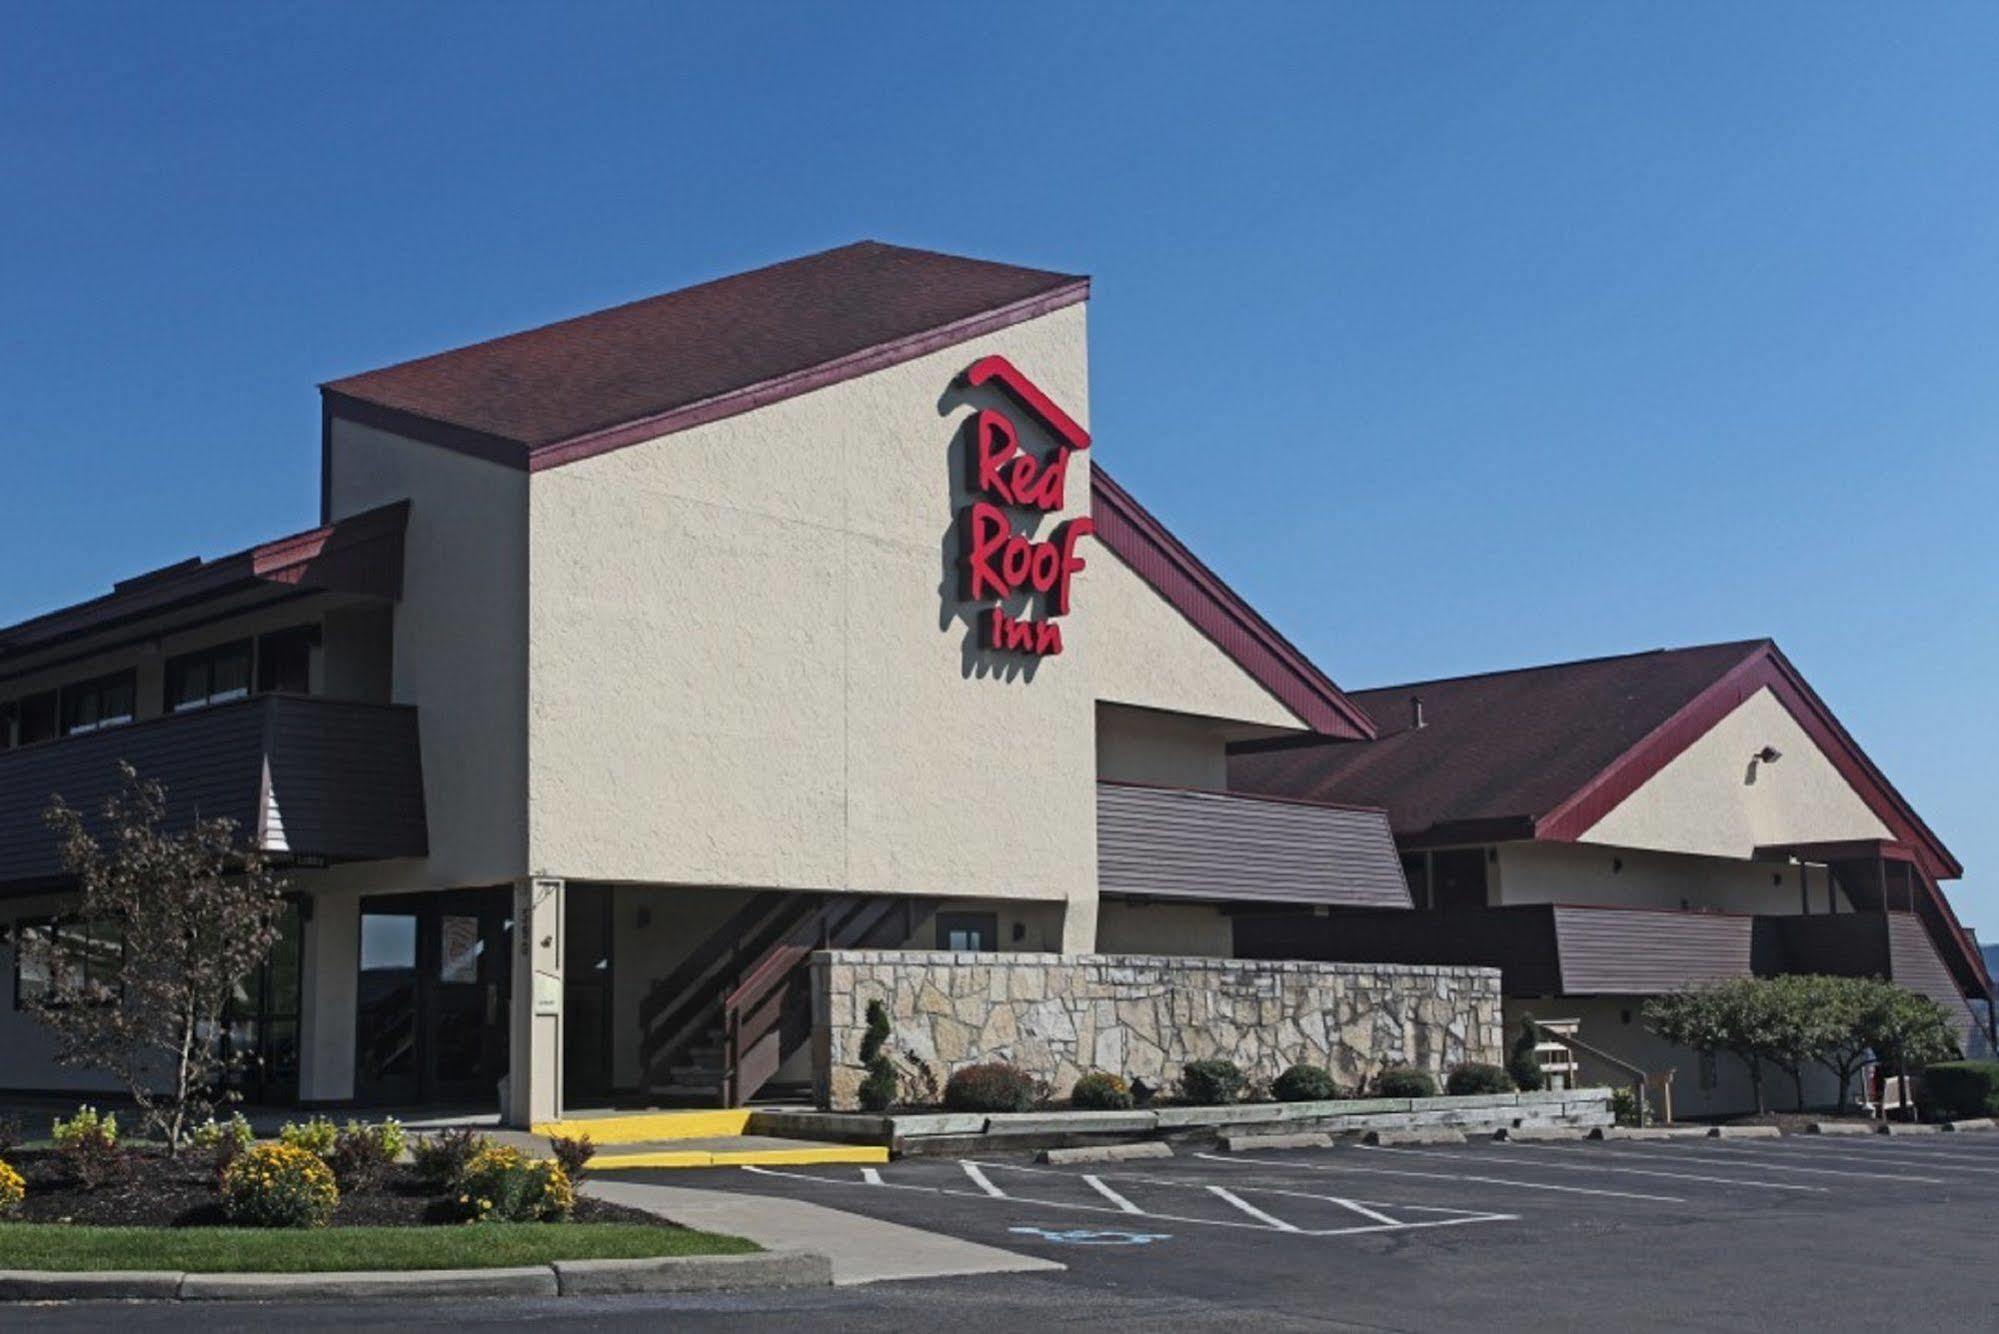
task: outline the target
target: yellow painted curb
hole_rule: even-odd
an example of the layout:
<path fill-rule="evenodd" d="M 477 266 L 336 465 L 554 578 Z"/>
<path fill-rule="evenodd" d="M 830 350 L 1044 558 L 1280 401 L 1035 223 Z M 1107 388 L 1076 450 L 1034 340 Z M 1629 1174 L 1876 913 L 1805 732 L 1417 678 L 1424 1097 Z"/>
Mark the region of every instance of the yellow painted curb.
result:
<path fill-rule="evenodd" d="M 680 1139 L 733 1137 L 743 1134 L 752 1113 L 747 1108 L 645 1113 L 597 1118 L 572 1119 L 533 1125 L 534 1133 L 546 1136 L 570 1136 L 587 1135 L 596 1143 L 602 1145 L 641 1143 Z"/>
<path fill-rule="evenodd" d="M 588 1166 L 593 1170 L 609 1170 L 623 1168 L 697 1168 L 719 1166 L 767 1166 L 825 1164 L 876 1164 L 889 1162 L 888 1149 L 880 1146 L 827 1146 L 823 1147 L 710 1152 L 697 1150 L 594 1155 Z"/>

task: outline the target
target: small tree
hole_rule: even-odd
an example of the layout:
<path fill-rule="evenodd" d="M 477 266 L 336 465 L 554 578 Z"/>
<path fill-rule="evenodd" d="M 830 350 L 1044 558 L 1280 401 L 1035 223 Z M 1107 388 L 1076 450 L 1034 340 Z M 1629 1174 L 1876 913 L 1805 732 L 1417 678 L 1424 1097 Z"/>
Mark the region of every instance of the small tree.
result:
<path fill-rule="evenodd" d="M 1824 1024 L 1824 1039 L 1812 1058 L 1838 1078 L 1839 1090 L 1837 1107 L 1842 1110 L 1848 1105 L 1853 1081 L 1872 1058 L 1873 1050 L 1864 1022 L 1865 1013 L 1876 1003 L 1878 991 L 1889 985 L 1878 979 L 1836 976 L 1815 976 L 1808 980 L 1815 984 L 1815 1001 Z"/>
<path fill-rule="evenodd" d="M 1546 1083 L 1546 1077 L 1538 1055 L 1539 1034 L 1532 1017 L 1523 1019 L 1520 1033 L 1511 1050 L 1507 1069 L 1520 1091 L 1531 1092 L 1542 1090 Z"/>
<path fill-rule="evenodd" d="M 1861 1030 L 1880 1061 L 1897 1069 L 1904 1079 L 1904 1088 L 1909 1088 L 1907 1077 L 1931 1064 L 1957 1058 L 1960 1054 L 1957 1030 L 1950 1011 L 1937 1002 L 1896 985 L 1882 983 L 1861 1016 Z"/>
<path fill-rule="evenodd" d="M 281 933 L 282 891 L 258 848 L 237 846 L 233 820 L 197 818 L 182 831 L 167 829 L 166 790 L 121 761 L 121 788 L 103 806 L 104 838 L 93 835 L 84 817 L 57 796 L 44 817 L 59 841 L 62 862 L 80 886 L 77 919 L 113 931 L 124 946 L 113 956 L 100 951 L 83 966 L 92 943 L 61 930 L 21 942 L 50 984 L 28 1003 L 37 1017 L 55 1031 L 60 1063 L 103 1070 L 123 1082 L 144 1117 L 176 1155 L 196 1124 L 212 1115 L 230 1058 L 223 1040 L 223 1015 L 232 993 L 261 967 Z"/>
<path fill-rule="evenodd" d="M 1665 1041 L 1705 1054 L 1730 1053 L 1742 1061 L 1750 1076 L 1757 1114 L 1767 1112 L 1762 1062 L 1777 1049 L 1779 1024 L 1776 1008 L 1763 982 L 1753 978 L 1738 978 L 1665 995 L 1646 1003 L 1643 1012 L 1646 1026 Z"/>
<path fill-rule="evenodd" d="M 1805 1111 L 1803 1076 L 1806 1067 L 1820 1061 L 1822 1054 L 1837 1043 L 1842 1035 L 1837 1027 L 1843 1019 L 1832 996 L 1843 979 L 1813 975 L 1783 975 L 1760 982 L 1765 1020 L 1765 1056 L 1793 1079 L 1796 1096 L 1796 1111 Z"/>

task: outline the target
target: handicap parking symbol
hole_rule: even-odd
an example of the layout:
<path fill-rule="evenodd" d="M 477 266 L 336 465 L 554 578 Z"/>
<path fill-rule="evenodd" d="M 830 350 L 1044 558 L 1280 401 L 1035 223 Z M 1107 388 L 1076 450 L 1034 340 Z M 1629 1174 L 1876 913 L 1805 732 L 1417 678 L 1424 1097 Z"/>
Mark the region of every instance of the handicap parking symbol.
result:
<path fill-rule="evenodd" d="M 1115 1229 L 1056 1229 L 1028 1226 L 1014 1226 L 1009 1231 L 1018 1234 L 1032 1235 L 1057 1244 L 1089 1246 L 1140 1246 L 1170 1239 L 1170 1234 L 1158 1234 Z"/>

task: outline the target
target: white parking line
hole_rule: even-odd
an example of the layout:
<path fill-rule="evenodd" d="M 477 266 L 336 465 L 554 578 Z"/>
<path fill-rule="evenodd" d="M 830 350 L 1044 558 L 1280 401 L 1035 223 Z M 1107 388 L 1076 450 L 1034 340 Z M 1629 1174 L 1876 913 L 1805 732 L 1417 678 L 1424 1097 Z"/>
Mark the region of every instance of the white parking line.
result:
<path fill-rule="evenodd" d="M 1215 1195 L 1243 1213 L 1248 1221 L 1184 1216 L 1137 1207 L 1099 1179 L 1087 1178 L 1098 1192 L 1117 1204 L 1096 1205 L 1011 1195 L 994 1183 L 981 1167 L 998 1168 L 1002 1165 L 961 1162 L 960 1166 L 979 1191 L 887 1181 L 879 1170 L 864 1169 L 857 1180 L 748 1165 L 739 1170 L 756 1176 L 797 1180 L 815 1184 L 914 1191 L 952 1197 L 1085 1212 L 1131 1216 L 1198 1226 L 1214 1226 L 1318 1238 L 1427 1229 L 1487 1222 L 1518 1221 L 1518 1215 L 1419 1205 L 1400 1205 L 1305 1192 L 1256 1187 L 1254 1193 L 1330 1203 L 1377 1221 L 1354 1227 L 1319 1229 L 1302 1228 L 1241 1199 L 1233 1192 L 1196 1182 L 1144 1176 L 1117 1176 L 1116 1180 Z M 1006 1171 L 1073 1179 L 1072 1175 L 1057 1169 L 1004 1165 Z M 1381 1211 L 1391 1210 L 1422 1215 L 1450 1215 L 1406 1221 Z"/>
<path fill-rule="evenodd" d="M 1217 1185 L 1208 1185 L 1207 1191 L 1245 1213 L 1281 1231 L 1294 1232 L 1301 1231 L 1296 1226 L 1287 1222 L 1249 1204 L 1225 1188 Z M 1393 1224 L 1398 1221 L 1377 1213 L 1367 1214 L 1377 1222 Z"/>
<path fill-rule="evenodd" d="M 1239 1155 L 1196 1153 L 1193 1157 L 1234 1165 L 1253 1165 L 1283 1168 L 1304 1167 L 1310 1170 L 1390 1176 L 1430 1180 L 1474 1183 L 1512 1188 L 1676 1204 L 1687 1203 L 1683 1198 L 1602 1188 L 1589 1188 L 1472 1174 L 1433 1172 L 1410 1169 L 1354 1166 L 1343 1163 L 1316 1161 L 1280 1161 L 1249 1158 Z"/>
<path fill-rule="evenodd" d="M 1127 1213 L 1140 1214 L 1145 1212 L 1129 1200 L 1108 1186 L 1096 1175 L 1084 1174 L 1081 1179 L 1101 1195 Z"/>
<path fill-rule="evenodd" d="M 977 1165 L 968 1161 L 960 1163 L 964 1173 L 990 1197 L 999 1198 L 1007 1198 L 1004 1192 L 997 1187 Z"/>
<path fill-rule="evenodd" d="M 1781 1156 L 1822 1158 L 1841 1161 L 1882 1163 L 1891 1166 L 1920 1166 L 1946 1173 L 1961 1172 L 1999 1174 L 1999 1166 L 1973 1166 L 1932 1155 L 1899 1155 L 1888 1152 L 1852 1152 L 1813 1145 L 1792 1145 L 1780 1147 L 1775 1144 L 1752 1149 L 1748 1146 L 1734 1145 L 1706 1145 L 1708 1151 L 1726 1148 L 1731 1155 L 1752 1155 L 1774 1150 Z"/>
<path fill-rule="evenodd" d="M 1722 1157 L 1673 1149 L 1658 1151 L 1594 1148 L 1587 1151 L 1625 1159 L 1645 1161 L 1678 1161 L 1827 1176 L 1921 1184 L 1945 1184 L 1941 1178 L 1804 1166 L 1761 1159 Z"/>
<path fill-rule="evenodd" d="M 1898 1162 L 1968 1171 L 1999 1172 L 1999 1155 L 1959 1153 L 1921 1148 L 1904 1143 L 1861 1149 L 1852 1141 L 1838 1140 L 1813 1143 L 1778 1140 L 1757 1146 L 1761 1148 L 1781 1148 L 1788 1152 L 1830 1157 L 1843 1157 L 1858 1161 Z"/>
<path fill-rule="evenodd" d="M 1615 1166 L 1592 1163 L 1562 1163 L 1542 1159 L 1534 1162 L 1533 1167 L 1577 1171 L 1591 1171 L 1672 1179 L 1738 1186 L 1746 1188 L 1808 1193 L 1829 1193 L 1829 1188 L 1789 1183 L 1767 1182 L 1689 1173 Z M 1499 1160 L 1483 1155 L 1469 1155 L 1376 1146 L 1359 1146 L 1357 1152 L 1465 1160 L 1476 1162 L 1493 1162 Z"/>

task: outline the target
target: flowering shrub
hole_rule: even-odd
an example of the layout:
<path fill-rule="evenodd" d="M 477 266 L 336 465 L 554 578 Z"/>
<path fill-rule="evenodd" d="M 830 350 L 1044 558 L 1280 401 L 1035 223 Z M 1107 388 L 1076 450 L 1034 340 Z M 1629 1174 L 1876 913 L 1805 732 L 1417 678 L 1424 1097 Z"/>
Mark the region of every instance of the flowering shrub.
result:
<path fill-rule="evenodd" d="M 433 1135 L 419 1136 L 411 1147 L 415 1167 L 418 1174 L 427 1184 L 440 1189 L 453 1186 L 473 1159 L 491 1146 L 491 1140 L 486 1136 L 468 1128 L 458 1127 L 443 1130 Z"/>
<path fill-rule="evenodd" d="M 315 1153 L 295 1144 L 267 1143 L 256 1145 L 238 1156 L 224 1173 L 221 1184 L 225 1212 L 232 1222 L 257 1227 L 319 1227 L 327 1225 L 340 1197 L 333 1172 Z"/>
<path fill-rule="evenodd" d="M 74 1179 L 86 1189 L 93 1190 L 123 1175 L 127 1163 L 118 1147 L 118 1127 L 115 1114 L 101 1114 L 86 1104 L 71 1119 L 55 1118 L 52 1127 L 52 1137 L 57 1150 Z"/>
<path fill-rule="evenodd" d="M 572 1184 L 582 1179 L 590 1159 L 594 1156 L 596 1149 L 595 1141 L 587 1133 L 574 1136 L 554 1136 L 550 1138 L 550 1147 L 555 1161 L 569 1179 Z"/>
<path fill-rule="evenodd" d="M 19 1173 L 7 1163 L 0 1161 L 0 1217 L 7 1217 L 18 1211 L 25 1198 L 25 1183 Z"/>
<path fill-rule="evenodd" d="M 332 1148 L 321 1155 L 334 1172 L 337 1182 L 344 1191 L 364 1188 L 379 1181 L 402 1152 L 407 1138 L 402 1126 L 393 1117 L 374 1125 L 366 1125 L 352 1120 L 335 1135 Z"/>
<path fill-rule="evenodd" d="M 532 1159 L 518 1149 L 507 1146 L 489 1146 L 476 1155 L 466 1167 L 459 1181 L 458 1203 L 467 1222 L 515 1222 L 560 1221 L 569 1217 L 575 1202 L 571 1181 L 558 1164 L 549 1160 Z"/>
<path fill-rule="evenodd" d="M 323 1159 L 333 1151 L 339 1132 L 334 1122 L 324 1117 L 314 1117 L 306 1121 L 288 1123 L 280 1129 L 279 1139 L 282 1144 L 306 1150 Z"/>
<path fill-rule="evenodd" d="M 1080 1077 L 1073 1086 L 1071 1094 L 1071 1106 L 1078 1110 L 1127 1110 L 1135 1105 L 1129 1084 L 1118 1075 L 1098 1072 L 1086 1074 Z"/>

